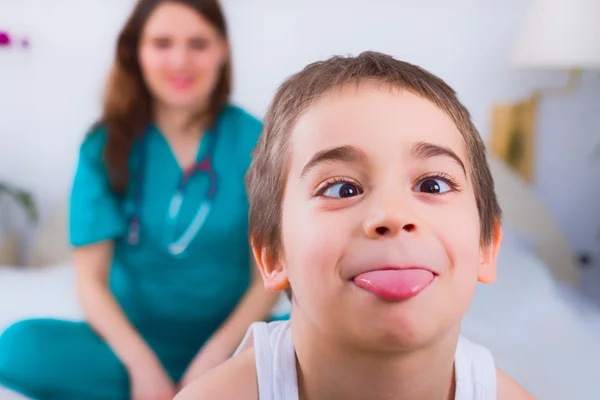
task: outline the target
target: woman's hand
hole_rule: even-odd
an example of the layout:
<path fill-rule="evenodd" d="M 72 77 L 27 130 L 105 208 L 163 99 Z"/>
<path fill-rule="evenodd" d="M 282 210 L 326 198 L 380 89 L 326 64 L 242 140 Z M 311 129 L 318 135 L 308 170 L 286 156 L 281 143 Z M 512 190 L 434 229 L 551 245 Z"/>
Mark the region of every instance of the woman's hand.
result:
<path fill-rule="evenodd" d="M 205 346 L 195 357 L 188 367 L 184 375 L 179 384 L 179 391 L 205 373 L 226 361 L 231 355 L 229 351 L 221 346 L 218 346 L 208 342 Z"/>
<path fill-rule="evenodd" d="M 278 299 L 279 294 L 266 291 L 258 268 L 253 262 L 251 267 L 252 275 L 252 283 L 246 292 L 236 308 L 222 326 L 213 335 L 195 357 L 188 367 L 179 385 L 180 390 L 205 373 L 221 364 L 231 357 L 241 342 L 249 327 L 253 322 L 265 320 Z"/>
<path fill-rule="evenodd" d="M 158 359 L 152 355 L 148 355 L 143 359 L 141 359 L 129 368 L 129 372 L 131 391 L 131 400 L 172 400 L 177 392 L 175 384 L 166 372 Z"/>
<path fill-rule="evenodd" d="M 79 248 L 74 251 L 74 260 L 76 268 L 77 290 L 81 303 L 90 325 L 114 352 L 124 365 L 128 372 L 131 384 L 132 400 L 172 400 L 175 394 L 175 385 L 166 373 L 157 357 L 125 315 L 109 288 L 108 281 L 109 273 L 113 255 L 114 245 L 112 241 L 106 241 Z"/>

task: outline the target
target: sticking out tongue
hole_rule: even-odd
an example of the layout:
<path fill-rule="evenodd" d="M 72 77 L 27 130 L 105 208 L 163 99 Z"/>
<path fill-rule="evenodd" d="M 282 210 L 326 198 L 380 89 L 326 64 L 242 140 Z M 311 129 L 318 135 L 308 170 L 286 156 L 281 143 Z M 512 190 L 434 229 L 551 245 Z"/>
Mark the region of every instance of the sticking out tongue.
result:
<path fill-rule="evenodd" d="M 405 300 L 415 296 L 431 283 L 434 277 L 433 273 L 429 271 L 421 269 L 412 269 L 394 270 L 390 269 L 388 270 L 379 270 L 367 272 L 359 275 L 354 278 L 354 283 L 358 286 L 385 300 L 392 301 L 396 301 Z"/>

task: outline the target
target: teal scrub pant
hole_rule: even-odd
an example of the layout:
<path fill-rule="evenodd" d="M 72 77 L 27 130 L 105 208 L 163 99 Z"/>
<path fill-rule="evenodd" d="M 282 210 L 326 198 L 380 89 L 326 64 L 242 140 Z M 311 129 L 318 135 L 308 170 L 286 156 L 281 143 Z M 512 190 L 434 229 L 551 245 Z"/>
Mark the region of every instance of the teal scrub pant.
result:
<path fill-rule="evenodd" d="M 0 384 L 5 386 L 35 400 L 130 400 L 130 386 L 126 369 L 106 343 L 84 322 L 73 322 L 50 319 L 34 319 L 17 322 L 0 335 Z M 187 365 L 166 366 L 166 370 L 174 381 L 178 382 L 184 373 Z M 290 315 L 284 315 L 270 320 L 288 320 Z"/>
<path fill-rule="evenodd" d="M 0 337 L 0 384 L 36 400 L 128 400 L 130 391 L 127 371 L 108 345 L 97 336 L 86 323 L 44 319 L 20 321 L 7 329 Z"/>

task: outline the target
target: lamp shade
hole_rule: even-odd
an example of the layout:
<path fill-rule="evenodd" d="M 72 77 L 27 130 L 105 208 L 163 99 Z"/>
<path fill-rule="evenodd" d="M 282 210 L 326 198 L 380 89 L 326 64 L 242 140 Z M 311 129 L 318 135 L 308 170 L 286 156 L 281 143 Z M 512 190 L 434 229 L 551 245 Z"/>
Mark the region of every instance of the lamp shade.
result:
<path fill-rule="evenodd" d="M 516 66 L 530 68 L 568 69 L 600 69 L 600 0 L 531 0 L 531 5 L 520 33 L 517 37 L 512 59 Z"/>

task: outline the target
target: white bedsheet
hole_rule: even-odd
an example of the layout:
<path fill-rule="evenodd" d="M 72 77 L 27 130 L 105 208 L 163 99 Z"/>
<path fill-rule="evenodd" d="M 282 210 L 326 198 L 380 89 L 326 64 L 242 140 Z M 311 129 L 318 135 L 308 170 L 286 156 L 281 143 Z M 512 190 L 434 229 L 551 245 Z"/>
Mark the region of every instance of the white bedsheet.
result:
<path fill-rule="evenodd" d="M 489 348 L 494 355 L 497 365 L 524 386 L 539 399 L 559 400 L 563 399 L 584 400 L 596 400 L 600 398 L 598 386 L 600 379 L 600 310 L 573 291 L 556 283 L 543 263 L 532 251 L 507 240 L 498 260 L 498 279 L 493 285 L 481 285 L 478 289 L 471 307 L 463 321 L 462 330 L 465 335 Z"/>
<path fill-rule="evenodd" d="M 478 288 L 473 304 L 463 322 L 463 333 L 470 338 L 488 347 L 493 353 L 499 366 L 542 400 L 557 400 L 572 399 L 577 400 L 598 399 L 597 384 L 600 380 L 600 312 L 572 293 L 558 290 L 539 259 L 530 254 L 512 250 L 507 246 L 499 259 L 500 278 L 496 283 Z M 49 317 L 77 320 L 82 319 L 82 313 L 76 302 L 73 271 L 70 265 L 57 265 L 39 270 L 21 270 L 0 268 L 0 332 L 11 323 L 24 318 Z M 21 400 L 22 398 L 0 387 L 0 400 Z"/>
<path fill-rule="evenodd" d="M 58 264 L 38 269 L 21 269 L 4 267 L 0 268 L 0 331 L 11 323 L 24 318 L 53 317 L 72 320 L 82 319 L 82 314 L 76 299 L 73 270 L 70 264 Z"/>

